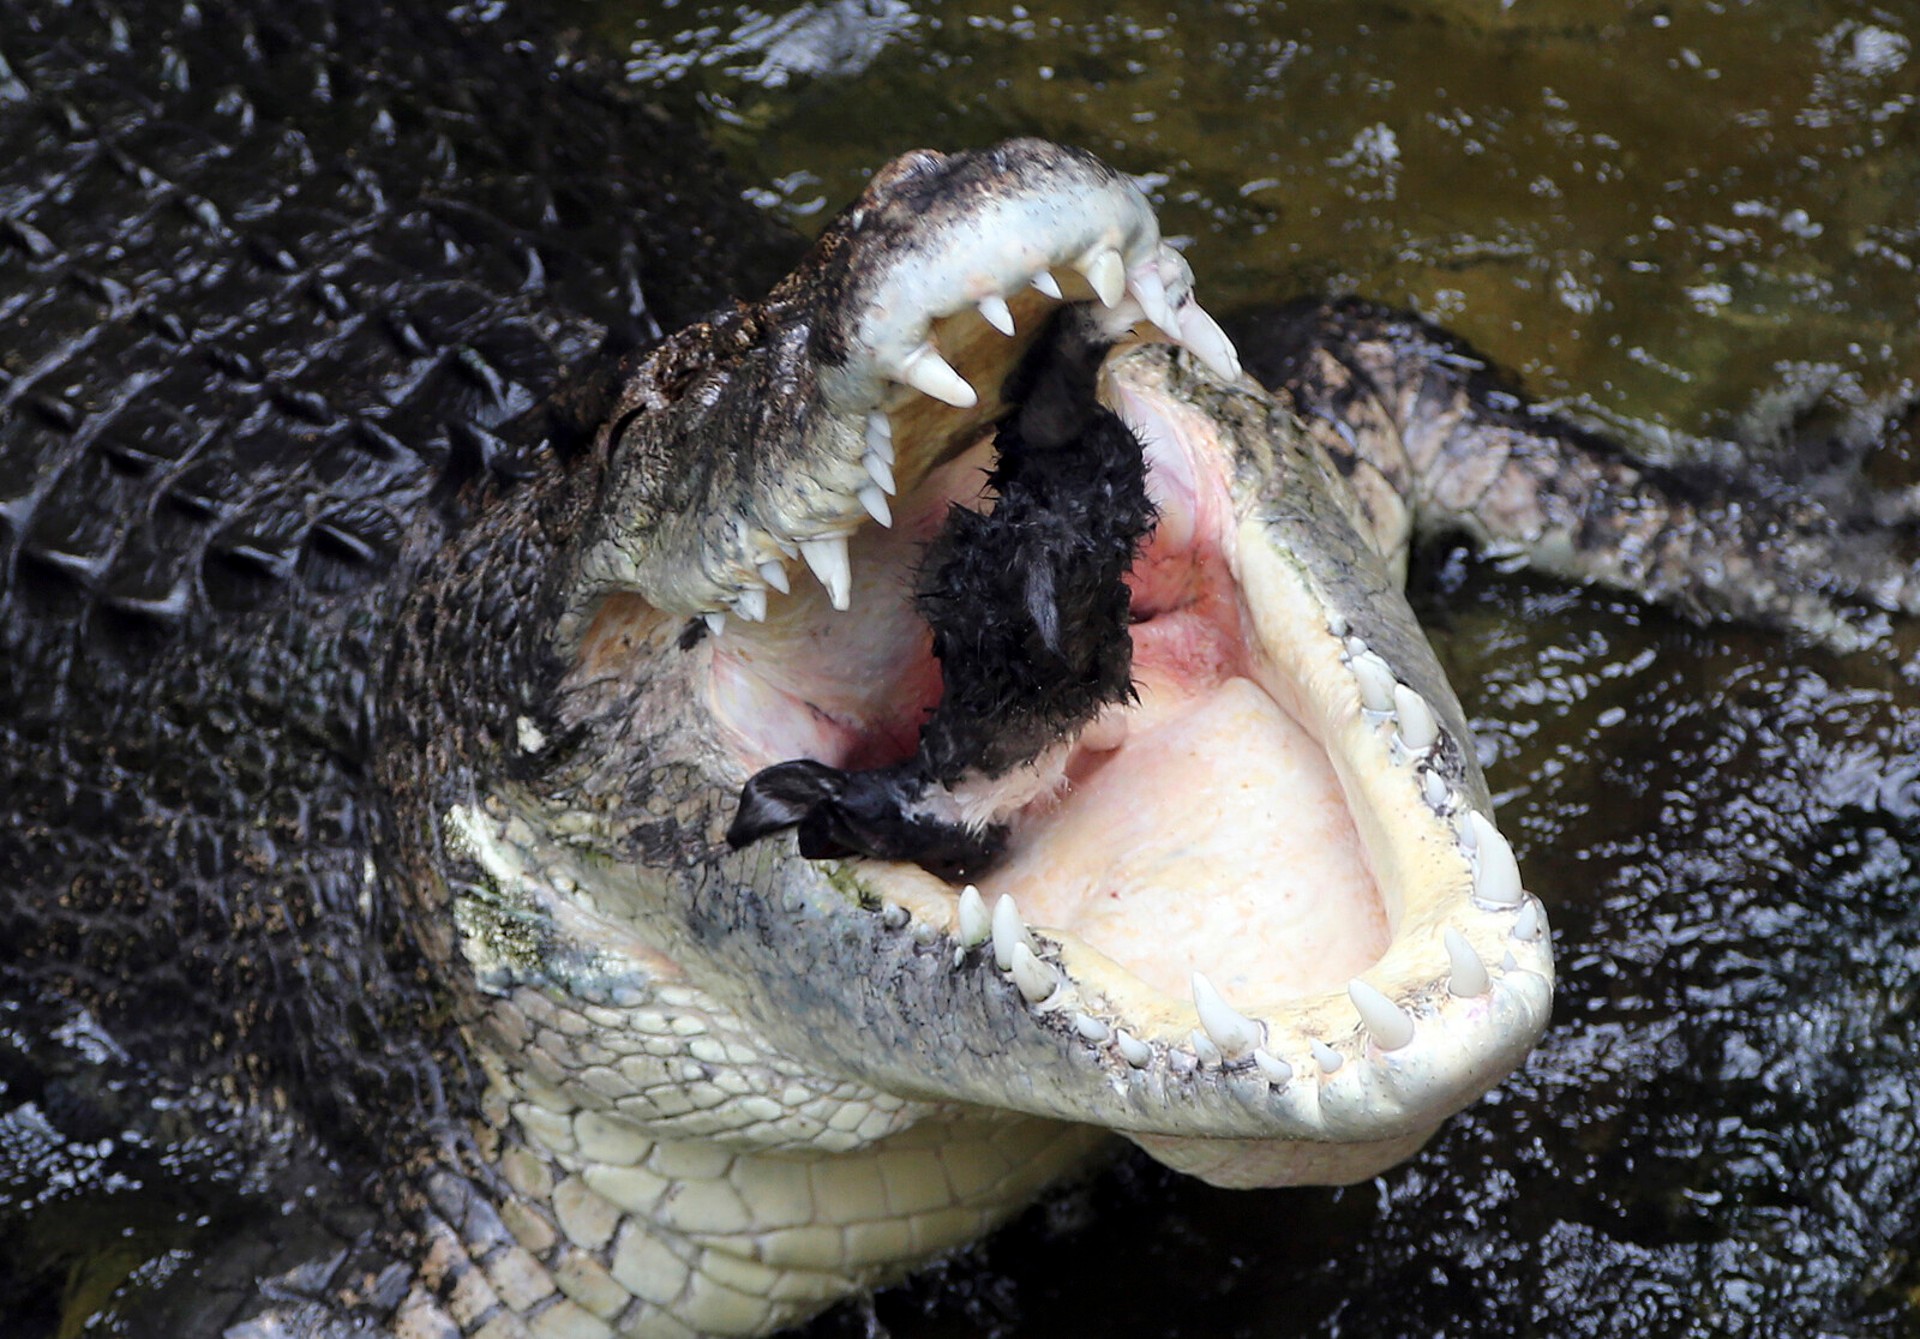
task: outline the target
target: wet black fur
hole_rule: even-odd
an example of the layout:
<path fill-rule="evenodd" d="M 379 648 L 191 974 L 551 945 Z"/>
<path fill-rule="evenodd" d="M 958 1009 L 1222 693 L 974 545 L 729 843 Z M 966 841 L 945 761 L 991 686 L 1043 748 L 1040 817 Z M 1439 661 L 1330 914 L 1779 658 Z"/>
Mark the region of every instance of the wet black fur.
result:
<path fill-rule="evenodd" d="M 1108 347 L 1087 329 L 1085 318 L 1072 311 L 1060 315 L 1011 380 L 1008 397 L 1020 407 L 1000 426 L 997 463 L 987 482 L 997 500 L 991 513 L 953 506 L 946 527 L 928 551 L 918 587 L 918 606 L 930 625 L 945 684 L 942 700 L 922 733 L 921 750 L 933 779 L 952 787 L 968 772 L 1000 777 L 1080 729 L 1105 707 L 1131 698 L 1130 595 L 1123 580 L 1156 518 L 1146 490 L 1143 449 L 1119 418 L 1095 399 L 1095 378 Z"/>
<path fill-rule="evenodd" d="M 1098 368 L 1110 346 L 1083 313 L 1061 312 L 1008 382 L 1007 399 L 1018 407 L 999 425 L 997 462 L 986 481 L 996 503 L 988 513 L 953 505 L 945 528 L 929 548 L 917 584 L 917 605 L 929 624 L 944 683 L 942 698 L 924 727 L 916 756 L 885 768 L 850 773 L 805 760 L 768 768 L 748 782 L 728 840 L 737 847 L 788 826 L 799 825 L 802 855 L 815 858 L 856 853 L 915 862 L 949 876 L 975 873 L 997 855 L 1005 839 L 1004 827 L 975 832 L 917 811 L 933 786 L 954 787 L 970 776 L 999 778 L 1071 736 L 1107 706 L 1131 699 L 1130 595 L 1123 579 L 1154 523 L 1141 444 L 1095 396 Z"/>

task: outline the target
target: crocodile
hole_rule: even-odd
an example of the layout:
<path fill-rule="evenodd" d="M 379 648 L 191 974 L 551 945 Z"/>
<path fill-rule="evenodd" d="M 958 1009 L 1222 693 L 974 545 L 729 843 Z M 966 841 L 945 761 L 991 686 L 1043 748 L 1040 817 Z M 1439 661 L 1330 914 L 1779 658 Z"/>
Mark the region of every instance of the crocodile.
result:
<path fill-rule="evenodd" d="M 1703 490 L 1512 400 L 1475 353 L 1416 319 L 1351 301 L 1299 305 L 1224 333 L 1134 182 L 1087 154 L 1035 140 L 897 159 L 796 259 L 673 119 L 507 15 L 209 5 L 37 7 L 1 16 L 0 527 L 5 576 L 0 995 L 8 1022 L 0 1167 L 10 1236 L 145 1185 L 203 1206 L 180 1250 L 132 1262 L 71 1303 L 128 1333 L 600 1336 L 770 1333 L 981 1236 L 1121 1135 L 1163 1164 L 1226 1187 L 1354 1182 L 1395 1164 L 1519 1063 L 1548 1021 L 1554 975 L 1547 919 L 1498 827 L 1461 708 L 1400 590 L 1416 540 L 1444 530 L 1563 575 L 1852 645 L 1915 598 L 1882 542 L 1823 509 Z M 991 619 L 1031 652 L 981 653 Z M 1095 477 L 1125 506 L 1074 504 Z"/>

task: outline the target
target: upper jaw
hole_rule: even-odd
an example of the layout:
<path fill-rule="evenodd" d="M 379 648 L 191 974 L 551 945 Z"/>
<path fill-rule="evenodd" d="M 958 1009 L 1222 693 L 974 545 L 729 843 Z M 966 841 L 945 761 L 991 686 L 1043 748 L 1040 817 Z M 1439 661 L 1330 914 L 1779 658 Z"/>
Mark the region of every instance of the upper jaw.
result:
<path fill-rule="evenodd" d="M 763 301 L 670 335 L 641 365 L 607 419 L 595 450 L 610 464 L 610 490 L 568 573 L 562 645 L 575 641 L 599 600 L 613 591 L 641 591 L 655 608 L 675 614 L 760 620 L 769 596 L 812 574 L 838 610 L 852 602 L 847 540 L 870 523 L 891 524 L 892 496 L 911 489 L 999 414 L 998 379 L 1032 341 L 1043 311 L 1059 300 L 1099 302 L 1118 328 L 1160 329 L 1231 378 L 1239 373 L 1231 343 L 1194 300 L 1185 262 L 1162 242 L 1151 207 L 1130 180 L 1084 152 L 1031 139 L 964 154 L 913 153 L 880 170 L 861 199 L 831 223 L 802 264 Z M 996 369 L 969 381 L 953 363 Z"/>

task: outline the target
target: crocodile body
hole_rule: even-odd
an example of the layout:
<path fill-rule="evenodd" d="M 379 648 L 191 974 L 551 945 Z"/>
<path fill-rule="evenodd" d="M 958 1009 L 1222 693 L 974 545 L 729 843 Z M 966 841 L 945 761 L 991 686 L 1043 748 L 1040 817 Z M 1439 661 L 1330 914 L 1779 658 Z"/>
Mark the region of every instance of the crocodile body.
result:
<path fill-rule="evenodd" d="M 1824 513 L 1710 499 L 1556 424 L 1494 406 L 1472 356 L 1422 324 L 1358 305 L 1314 306 L 1245 329 L 1249 382 L 1132 188 L 1090 157 L 1031 142 L 895 163 L 805 258 L 752 217 L 712 162 L 659 113 L 499 19 L 403 19 L 344 6 L 283 16 L 237 7 L 9 10 L 1 19 L 0 530 L 6 564 L 0 854 L 10 1125 L 9 1231 L 128 1184 L 198 1186 L 197 1263 L 107 1280 L 103 1313 L 128 1333 L 325 1333 L 364 1322 L 409 1334 L 760 1334 L 980 1235 L 1119 1130 L 1164 1163 L 1230 1186 L 1353 1180 L 1395 1162 L 1514 1064 L 1544 1024 L 1553 970 L 1541 905 L 1521 889 L 1450 689 L 1397 589 L 1416 536 L 1447 528 L 1559 572 L 1853 644 L 1856 605 L 1905 610 L 1913 598 L 1881 553 Z M 949 832 L 1005 825 L 978 890 L 959 888 L 909 821 L 899 849 L 803 850 L 775 824 L 726 841 L 748 778 L 797 760 L 856 773 L 910 757 L 921 717 L 956 711 L 928 667 L 909 574 L 923 551 L 998 553 L 969 463 L 1041 397 L 1007 368 L 1075 347 L 1045 319 L 1055 298 L 1094 314 L 1101 341 L 1173 338 L 1101 363 L 1099 393 L 1140 442 L 1158 528 L 1108 538 L 1141 551 L 1130 614 L 1101 598 L 1046 635 L 1110 648 L 1120 618 L 1165 631 L 1089 696 L 1022 687 L 1023 733 L 969 715 L 963 751 L 891 813 Z M 1103 840 L 1113 817 L 1076 818 L 1133 736 L 1155 740 L 1196 661 L 1220 669 L 1194 737 L 1215 750 L 1240 716 L 1266 721 L 1284 660 L 1383 885 L 1368 956 L 1269 1005 L 1259 979 L 1160 983 L 1129 937 L 1083 939 L 1048 902 L 1052 849 Z M 1064 557 L 1059 571 L 1111 597 L 1116 576 Z M 906 697 L 856 701 L 869 682 L 918 684 Z"/>

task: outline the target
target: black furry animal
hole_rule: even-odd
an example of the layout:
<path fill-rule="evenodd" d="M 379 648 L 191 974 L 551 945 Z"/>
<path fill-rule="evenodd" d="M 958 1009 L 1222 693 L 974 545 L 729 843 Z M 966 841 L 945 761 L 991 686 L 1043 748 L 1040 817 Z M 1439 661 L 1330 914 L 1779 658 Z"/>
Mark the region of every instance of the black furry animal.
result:
<path fill-rule="evenodd" d="M 995 505 L 985 512 L 954 504 L 921 569 L 916 599 L 942 670 L 943 696 L 922 730 L 916 755 L 887 767 L 850 773 L 809 759 L 778 764 L 755 775 L 744 788 L 728 841 L 737 848 L 788 826 L 798 826 L 800 853 L 811 859 L 855 853 L 914 862 L 948 876 L 974 874 L 997 855 L 1007 835 L 1002 825 L 973 828 L 959 819 L 950 794 L 970 779 L 998 779 L 1076 733 L 1106 706 L 1131 699 L 1130 593 L 1123 580 L 1157 519 L 1146 489 L 1143 447 L 1122 421 L 1096 399 L 1097 372 L 1112 342 L 1082 309 L 1060 311 L 1008 382 L 1006 397 L 1016 407 L 997 429 L 997 462 L 986 480 Z"/>

